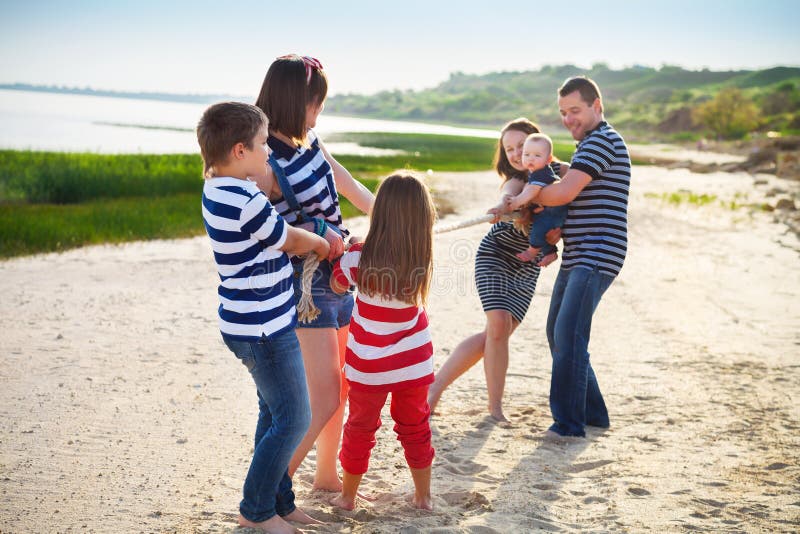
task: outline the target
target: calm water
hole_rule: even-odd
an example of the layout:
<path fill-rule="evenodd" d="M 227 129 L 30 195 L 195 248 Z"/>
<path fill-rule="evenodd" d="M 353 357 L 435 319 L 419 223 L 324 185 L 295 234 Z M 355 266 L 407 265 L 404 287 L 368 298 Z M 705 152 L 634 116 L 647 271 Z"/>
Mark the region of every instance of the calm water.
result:
<path fill-rule="evenodd" d="M 193 129 L 207 105 L 52 93 L 0 90 L 0 148 L 60 151 L 86 151 L 102 153 L 196 153 L 198 149 Z M 492 130 L 472 129 L 429 124 L 328 116 L 322 113 L 316 129 L 324 139 L 327 134 L 343 132 L 371 132 L 431 133 L 497 138 L 497 132 Z M 332 153 L 382 154 L 395 152 L 368 148 L 349 143 L 327 143 Z M 148 129 L 140 126 L 153 126 L 186 129 L 190 131 L 175 131 L 159 129 Z"/>

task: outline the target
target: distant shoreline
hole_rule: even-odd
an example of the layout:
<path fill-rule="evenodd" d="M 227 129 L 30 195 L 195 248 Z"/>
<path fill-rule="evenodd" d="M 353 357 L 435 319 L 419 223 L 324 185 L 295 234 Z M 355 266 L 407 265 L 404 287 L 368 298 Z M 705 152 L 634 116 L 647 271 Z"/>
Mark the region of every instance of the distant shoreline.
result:
<path fill-rule="evenodd" d="M 231 101 L 229 100 L 248 102 L 252 98 L 223 94 L 186 94 L 151 92 L 130 92 L 71 87 L 38 85 L 19 83 L 13 84 L 0 84 L 0 89 L 5 90 L 52 93 L 130 99 L 143 100 L 153 100 L 175 102 L 208 104 L 221 101 Z"/>

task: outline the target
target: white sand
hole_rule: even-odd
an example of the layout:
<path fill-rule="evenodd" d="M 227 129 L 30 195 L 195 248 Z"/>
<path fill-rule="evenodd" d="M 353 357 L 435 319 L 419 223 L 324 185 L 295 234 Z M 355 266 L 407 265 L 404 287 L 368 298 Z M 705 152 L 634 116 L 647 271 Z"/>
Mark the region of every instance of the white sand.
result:
<path fill-rule="evenodd" d="M 709 206 L 671 205 L 646 194 L 688 189 L 725 198 L 752 191 L 753 178 L 743 174 L 693 174 L 647 167 L 635 169 L 630 207 L 630 248 L 625 267 L 602 301 L 593 327 L 592 359 L 612 417 L 612 428 L 571 444 L 549 443 L 540 437 L 551 421 L 547 402 L 550 360 L 543 326 L 557 265 L 545 270 L 528 317 L 513 338 L 505 404 L 511 426 L 493 425 L 486 417 L 482 368 L 478 365 L 445 393 L 434 422 L 434 513 L 421 513 L 403 503 L 412 483 L 386 417 L 363 489 L 379 499 L 348 514 L 327 505 L 330 494 L 309 493 L 310 467 L 303 465 L 295 483 L 301 507 L 327 523 L 318 532 L 380 532 L 673 531 L 795 531 L 800 521 L 800 279 L 798 239 L 766 214 Z M 241 486 L 251 453 L 256 410 L 255 390 L 246 372 L 221 343 L 216 326 L 216 275 L 206 238 L 96 247 L 0 262 L 0 332 L 1 480 L 0 532 L 234 532 Z M 429 309 L 438 366 L 462 338 L 482 328 L 484 319 L 472 281 L 474 252 L 488 225 L 443 234 L 436 239 L 436 277 Z M 497 179 L 489 172 L 439 175 L 435 187 L 449 191 L 459 212 L 448 222 L 481 214 L 496 196 Z M 351 226 L 364 230 L 363 218 Z"/>

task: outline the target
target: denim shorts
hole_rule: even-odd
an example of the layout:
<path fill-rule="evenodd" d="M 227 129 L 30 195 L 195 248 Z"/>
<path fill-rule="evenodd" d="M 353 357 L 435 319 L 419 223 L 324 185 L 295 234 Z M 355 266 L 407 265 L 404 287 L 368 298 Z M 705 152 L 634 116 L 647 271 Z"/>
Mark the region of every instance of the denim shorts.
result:
<path fill-rule="evenodd" d="M 298 321 L 297 328 L 333 328 L 337 329 L 349 325 L 354 304 L 353 294 L 349 292 L 339 295 L 333 292 L 330 287 L 330 280 L 332 269 L 331 263 L 325 260 L 320 263 L 312 278 L 312 290 L 313 302 L 320 310 L 319 316 L 308 324 Z M 301 292 L 301 282 L 304 262 L 300 262 L 294 265 L 293 284 L 295 295 L 295 304 L 299 303 Z"/>

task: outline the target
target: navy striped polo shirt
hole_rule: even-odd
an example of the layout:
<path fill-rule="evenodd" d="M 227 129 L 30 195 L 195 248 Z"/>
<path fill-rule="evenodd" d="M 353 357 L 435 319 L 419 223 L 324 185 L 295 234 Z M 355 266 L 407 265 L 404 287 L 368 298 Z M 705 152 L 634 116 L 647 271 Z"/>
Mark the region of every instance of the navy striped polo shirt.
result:
<path fill-rule="evenodd" d="M 338 228 L 346 235 L 343 225 L 339 204 L 338 195 L 335 185 L 332 167 L 325 157 L 319 145 L 319 141 L 313 130 L 309 129 L 307 134 L 310 147 L 297 147 L 288 145 L 273 135 L 268 136 L 268 145 L 273 152 L 278 164 L 283 170 L 301 209 L 307 216 L 324 219 Z M 297 224 L 297 215 L 292 211 L 284 198 L 275 201 L 275 208 L 290 226 Z"/>
<path fill-rule="evenodd" d="M 223 337 L 238 340 L 257 341 L 263 336 L 270 337 L 294 328 L 296 324 L 296 313 L 292 280 L 293 271 L 287 254 L 279 249 L 286 241 L 287 225 L 254 182 L 230 177 L 206 179 L 203 190 L 202 211 L 205 227 L 210 239 L 221 282 L 218 288 L 220 329 Z"/>
<path fill-rule="evenodd" d="M 627 249 L 627 209 L 631 170 L 630 156 L 623 139 L 607 122 L 603 121 L 579 142 L 570 164 L 570 168 L 579 170 L 588 174 L 592 179 L 569 205 L 568 214 L 562 230 L 564 245 L 561 268 L 567 270 L 577 266 L 592 268 L 596 266 L 602 272 L 615 276 L 619 274 L 625 258 Z"/>

